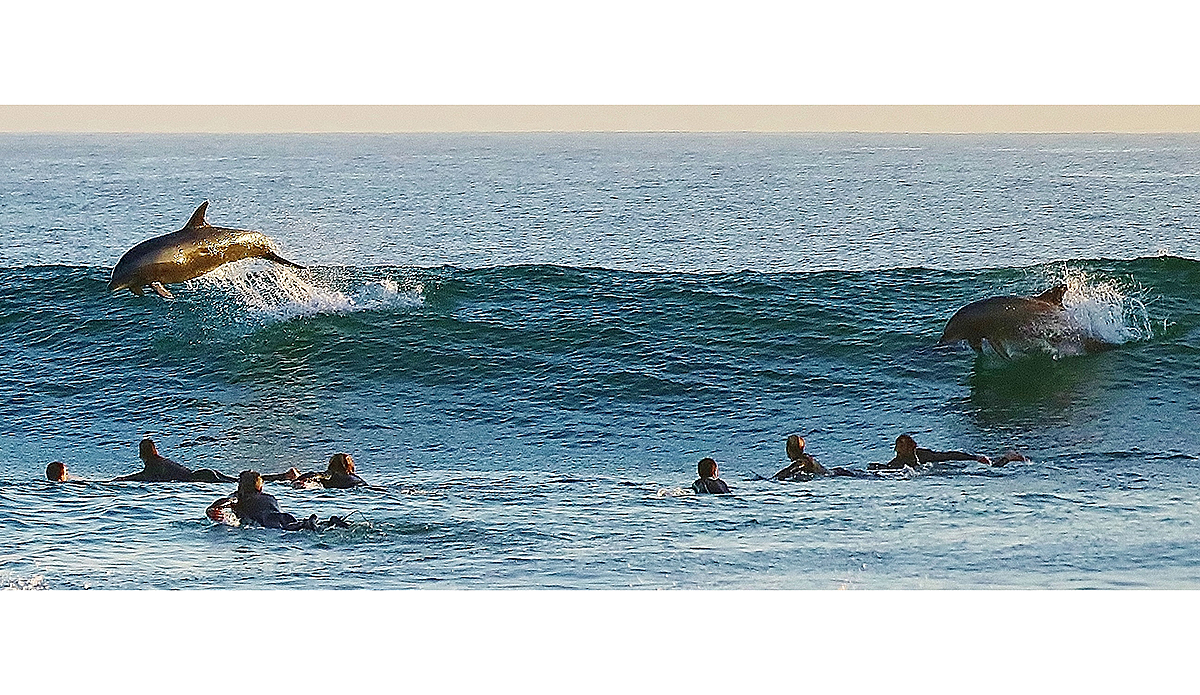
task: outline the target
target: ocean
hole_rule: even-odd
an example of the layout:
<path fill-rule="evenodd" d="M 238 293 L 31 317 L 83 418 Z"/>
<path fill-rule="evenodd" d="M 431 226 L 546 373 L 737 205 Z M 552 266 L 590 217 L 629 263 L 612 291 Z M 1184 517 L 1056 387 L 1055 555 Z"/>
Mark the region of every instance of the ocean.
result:
<path fill-rule="evenodd" d="M 595 589 L 1200 588 L 1200 439 L 1195 432 L 1200 399 L 1200 138 L 1194 136 L 741 134 L 82 135 L 0 135 L 0 516 L 0 587 L 41 589 Z M 267 483 L 284 512 L 350 516 L 351 527 L 294 532 L 216 524 L 203 511 L 233 484 L 105 482 L 140 469 L 138 441 L 147 435 L 173 460 L 226 473 L 322 470 L 332 453 L 349 452 L 371 488 L 334 492 Z M 114 263 L 136 242 L 180 228 L 206 199 L 210 224 L 264 231 L 302 272 L 252 259 L 173 288 L 174 301 L 105 289 Z M 1113 348 L 1093 354 L 1034 348 L 1009 360 L 937 342 L 948 319 L 964 304 L 995 295 L 1034 295 L 1063 282 L 1070 320 Z M 995 455 L 1017 448 L 1030 460 L 997 467 L 959 461 L 901 473 L 866 474 L 868 463 L 887 461 L 901 432 L 928 448 Z M 784 466 L 787 435 L 800 434 L 819 461 L 863 474 L 783 482 L 763 479 Z M 691 494 L 699 458 L 714 457 L 731 496 Z M 43 469 L 57 459 L 81 482 L 48 483 Z"/>

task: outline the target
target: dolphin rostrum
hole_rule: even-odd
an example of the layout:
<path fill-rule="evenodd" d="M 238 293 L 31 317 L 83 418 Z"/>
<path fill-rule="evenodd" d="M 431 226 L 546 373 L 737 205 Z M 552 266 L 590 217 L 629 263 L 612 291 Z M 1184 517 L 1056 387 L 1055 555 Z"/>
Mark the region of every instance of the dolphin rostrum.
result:
<path fill-rule="evenodd" d="M 198 207 L 184 227 L 177 231 L 141 242 L 125 253 L 114 267 L 108 290 L 126 289 L 141 297 L 147 284 L 160 296 L 170 299 L 173 295 L 162 286 L 166 283 L 180 283 L 196 278 L 224 264 L 248 258 L 260 258 L 295 268 L 304 267 L 278 256 L 274 251 L 274 243 L 261 232 L 211 226 L 204 219 L 208 200 Z"/>
<path fill-rule="evenodd" d="M 989 298 L 971 303 L 958 310 L 947 324 L 938 343 L 951 343 L 966 340 L 977 353 L 982 353 L 982 340 L 986 339 L 999 356 L 1009 359 L 1007 345 L 1020 344 L 1037 337 L 1044 329 L 1059 330 L 1066 324 L 1066 316 L 1062 301 L 1067 288 L 1065 284 L 1060 284 L 1035 297 L 1001 296 Z"/>

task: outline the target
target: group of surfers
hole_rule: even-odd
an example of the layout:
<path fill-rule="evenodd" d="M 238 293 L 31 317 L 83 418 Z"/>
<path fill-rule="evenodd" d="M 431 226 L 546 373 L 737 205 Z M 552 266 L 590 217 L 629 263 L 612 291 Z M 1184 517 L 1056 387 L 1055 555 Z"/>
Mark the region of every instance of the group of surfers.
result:
<path fill-rule="evenodd" d="M 232 514 L 239 524 L 250 522 L 269 528 L 288 530 L 316 530 L 320 523 L 345 527 L 345 519 L 333 516 L 326 522 L 319 522 L 315 513 L 303 520 L 280 510 L 275 497 L 263 491 L 264 481 L 289 482 L 295 487 L 317 487 L 345 489 L 368 485 L 357 473 L 352 457 L 344 452 L 332 455 L 325 470 L 301 474 L 294 466 L 281 473 L 264 475 L 252 470 L 242 471 L 237 479 L 207 468 L 193 470 L 160 454 L 151 438 L 144 438 L 139 445 L 139 456 L 144 464 L 140 472 L 114 478 L 112 482 L 182 482 L 237 483 L 237 491 L 215 501 L 206 509 L 206 515 L 215 521 L 225 521 L 227 514 Z M 867 471 L 915 469 L 934 463 L 949 461 L 976 461 L 986 465 L 1003 466 L 1010 462 L 1027 460 L 1021 453 L 1010 451 L 994 459 L 961 451 L 941 452 L 919 447 L 911 434 L 901 434 L 895 441 L 895 458 L 885 464 L 868 464 Z M 797 435 L 790 435 L 785 448 L 790 463 L 771 477 L 775 480 L 807 480 L 817 476 L 860 476 L 865 472 L 839 467 L 826 468 L 805 451 L 806 441 Z M 691 486 L 696 494 L 729 494 L 731 489 L 719 476 L 716 460 L 706 456 L 697 463 L 698 478 Z M 46 467 L 46 478 L 52 481 L 64 482 L 69 480 L 66 464 L 55 460 Z"/>
<path fill-rule="evenodd" d="M 987 465 L 1000 467 L 1012 462 L 1029 460 L 1018 451 L 1009 451 L 995 458 L 959 451 L 935 451 L 917 446 L 915 439 L 909 434 L 900 434 L 894 444 L 896 456 L 888 463 L 873 463 L 868 465 L 867 471 L 918 469 L 930 464 L 949 461 L 974 461 Z M 806 441 L 798 435 L 789 435 L 785 448 L 790 463 L 771 477 L 775 480 L 807 480 L 817 476 L 863 476 L 865 472 L 839 467 L 825 468 L 812 455 L 805 452 Z M 714 459 L 707 457 L 700 460 L 697 465 L 698 478 L 692 485 L 692 490 L 698 494 L 729 494 L 731 489 L 718 475 L 718 465 Z"/>
<path fill-rule="evenodd" d="M 252 470 L 242 471 L 237 479 L 208 468 L 193 470 L 160 454 L 151 438 L 144 438 L 139 445 L 139 456 L 144 464 L 140 472 L 114 478 L 111 482 L 201 482 L 220 483 L 237 482 L 237 492 L 214 501 L 206 510 L 206 515 L 212 520 L 223 521 L 229 513 L 240 523 L 252 522 L 268 528 L 277 528 L 287 530 L 316 529 L 318 522 L 315 514 L 301 521 L 291 514 L 281 512 L 275 497 L 262 491 L 264 481 L 289 482 L 295 487 L 305 488 L 314 487 L 345 489 L 367 485 L 366 481 L 357 475 L 353 458 L 344 452 L 332 455 L 325 471 L 316 471 L 301 474 L 294 466 L 281 473 L 264 475 Z M 66 464 L 55 460 L 46 467 L 47 480 L 62 482 L 70 480 Z M 333 515 L 326 524 L 337 526 L 346 526 L 344 519 Z"/>

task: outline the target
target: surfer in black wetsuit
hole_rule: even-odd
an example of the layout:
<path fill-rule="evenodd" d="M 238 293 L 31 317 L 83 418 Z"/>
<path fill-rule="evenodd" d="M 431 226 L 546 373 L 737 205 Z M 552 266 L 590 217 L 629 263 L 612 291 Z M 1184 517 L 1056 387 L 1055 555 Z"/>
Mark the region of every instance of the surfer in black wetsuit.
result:
<path fill-rule="evenodd" d="M 325 488 L 347 489 L 368 484 L 355 473 L 355 463 L 350 455 L 343 453 L 339 453 L 332 456 L 325 471 L 304 473 L 295 479 L 294 487 L 305 487 L 312 483 L 318 483 Z"/>
<path fill-rule="evenodd" d="M 47 465 L 46 472 L 46 478 L 51 481 L 58 482 L 64 482 L 68 480 L 67 468 L 65 464 L 59 461 L 55 461 Z"/>
<path fill-rule="evenodd" d="M 805 440 L 797 435 L 790 435 L 787 440 L 786 453 L 791 463 L 772 477 L 777 480 L 804 479 L 810 477 L 823 475 L 846 476 L 855 476 L 855 472 L 849 469 L 837 467 L 830 469 L 823 466 L 812 456 L 804 451 Z"/>
<path fill-rule="evenodd" d="M 1018 452 L 1011 451 L 999 457 L 994 461 L 986 456 L 957 451 L 940 452 L 918 447 L 912 435 L 903 434 L 896 438 L 894 449 L 897 456 L 885 464 L 872 463 L 867 467 L 872 470 L 898 470 L 906 467 L 917 468 L 924 464 L 948 461 L 976 461 L 987 465 L 1002 466 L 1010 462 L 1028 460 Z"/>
<path fill-rule="evenodd" d="M 113 478 L 114 482 L 126 481 L 133 482 L 234 482 L 238 480 L 208 468 L 193 470 L 163 456 L 158 452 L 154 443 L 150 438 L 145 438 L 139 444 L 139 455 L 144 465 L 143 470 L 133 474 Z M 266 481 L 294 480 L 298 475 L 298 471 L 293 468 L 283 473 L 263 476 Z"/>
<path fill-rule="evenodd" d="M 263 477 L 255 471 L 248 470 L 241 473 L 238 479 L 238 489 L 235 494 L 215 500 L 206 510 L 206 514 L 210 519 L 219 520 L 225 508 L 233 512 L 241 523 L 252 522 L 268 528 L 275 528 L 290 531 L 305 529 L 316 530 L 316 514 L 302 521 L 288 513 L 280 512 L 276 499 L 272 495 L 262 492 Z"/>
<path fill-rule="evenodd" d="M 718 468 L 714 459 L 705 457 L 699 461 L 697 467 L 699 478 L 692 485 L 692 489 L 698 494 L 710 493 L 715 494 L 729 494 L 730 490 L 726 483 L 718 477 Z"/>

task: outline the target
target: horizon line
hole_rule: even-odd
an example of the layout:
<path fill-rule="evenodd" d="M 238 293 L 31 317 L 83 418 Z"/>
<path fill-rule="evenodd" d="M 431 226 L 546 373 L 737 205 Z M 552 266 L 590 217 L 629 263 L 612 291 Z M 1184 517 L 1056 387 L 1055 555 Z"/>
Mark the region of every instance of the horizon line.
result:
<path fill-rule="evenodd" d="M 559 132 L 669 133 L 674 132 L 715 133 L 749 132 L 758 133 L 1029 134 L 1116 133 L 1159 134 L 1200 132 L 1200 106 L 1194 105 L 0 105 L 0 133 L 191 133 L 196 134 L 439 133 L 536 133 Z"/>

